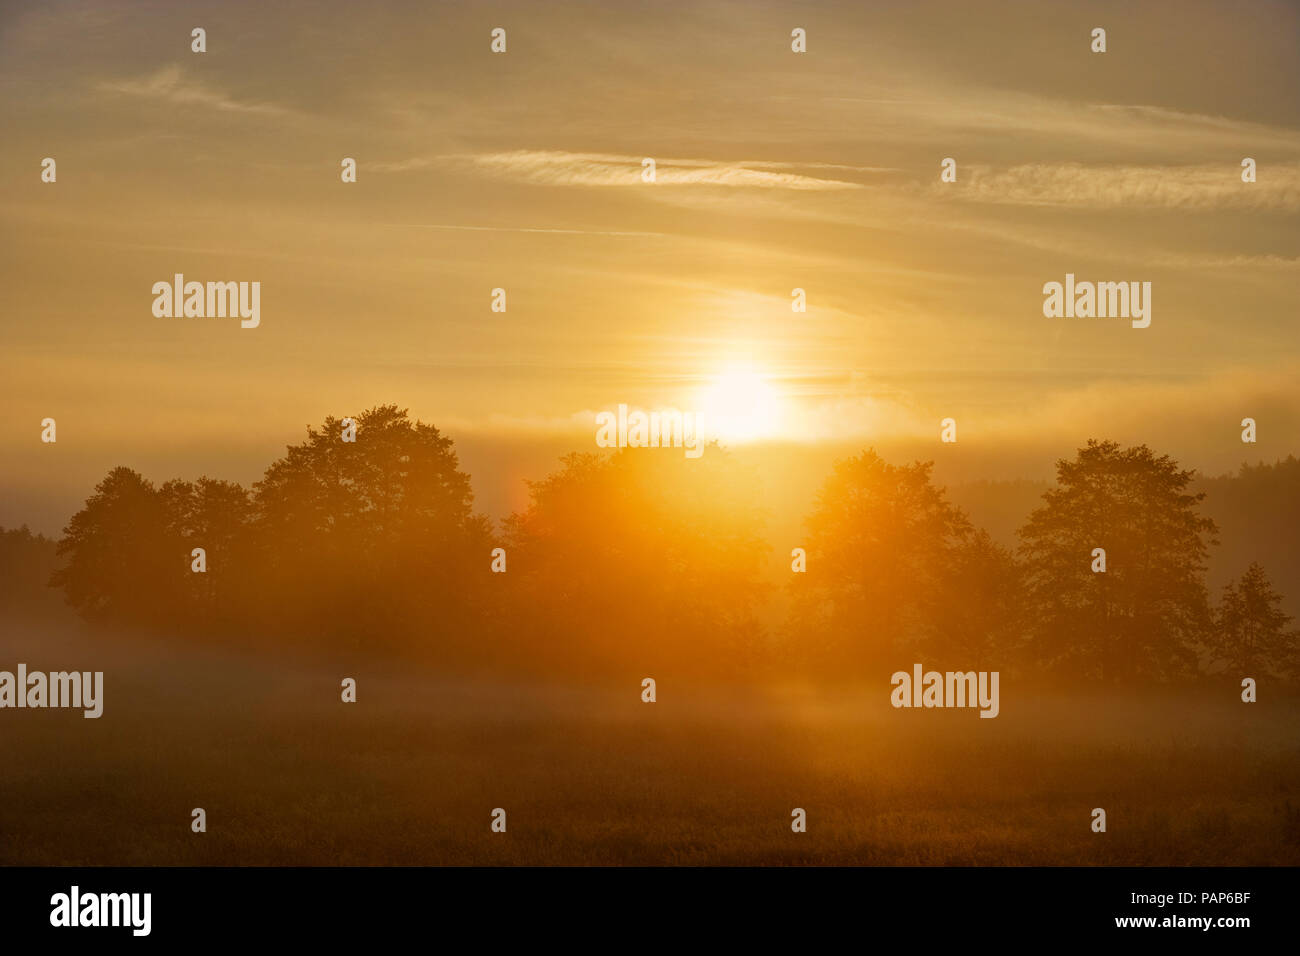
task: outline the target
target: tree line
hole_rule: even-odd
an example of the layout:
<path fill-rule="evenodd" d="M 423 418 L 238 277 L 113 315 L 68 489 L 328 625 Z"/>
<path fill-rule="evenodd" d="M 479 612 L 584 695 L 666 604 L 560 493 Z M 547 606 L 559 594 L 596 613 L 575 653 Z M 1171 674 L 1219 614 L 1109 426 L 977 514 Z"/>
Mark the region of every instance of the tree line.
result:
<path fill-rule="evenodd" d="M 1196 475 L 1147 447 L 1093 440 L 1056 467 L 1056 482 L 1019 530 L 1016 549 L 1000 546 L 934 485 L 930 463 L 890 464 L 871 449 L 837 463 L 812 504 L 798 561 L 770 551 L 759 494 L 761 475 L 714 445 L 697 461 L 654 449 L 566 456 L 555 473 L 530 485 L 527 505 L 497 526 L 474 510 L 472 489 L 448 436 L 389 404 L 355 415 L 356 442 L 341 441 L 343 420 L 330 417 L 271 465 L 251 488 L 211 478 L 154 484 L 126 466 L 111 470 L 64 529 L 51 582 L 86 619 L 215 641 L 307 647 L 340 654 L 397 654 L 448 669 L 527 670 L 573 676 L 614 672 L 731 676 L 799 674 L 865 677 L 920 661 L 935 668 L 1028 671 L 1078 683 L 1172 680 L 1203 674 L 1300 679 L 1297 637 L 1264 568 L 1251 563 L 1214 598 L 1205 584 L 1206 560 L 1219 532 L 1190 488 Z M 784 582 L 783 613 L 772 612 L 774 567 Z M 20 544 L 11 530 L 0 537 L 0 561 Z M 206 571 L 193 571 L 195 548 L 203 548 Z"/>

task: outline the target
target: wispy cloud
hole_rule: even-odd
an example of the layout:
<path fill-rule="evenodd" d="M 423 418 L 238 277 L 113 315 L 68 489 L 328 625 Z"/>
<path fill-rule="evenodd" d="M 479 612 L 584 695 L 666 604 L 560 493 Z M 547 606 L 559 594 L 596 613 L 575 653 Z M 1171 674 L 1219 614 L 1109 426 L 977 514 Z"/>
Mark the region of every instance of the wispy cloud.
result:
<path fill-rule="evenodd" d="M 195 106 L 222 111 L 247 114 L 282 115 L 290 111 L 274 104 L 245 102 L 237 100 L 196 80 L 186 78 L 179 66 L 173 64 L 142 78 L 100 82 L 97 87 L 103 91 L 168 102 L 178 105 Z"/>
<path fill-rule="evenodd" d="M 559 186 L 620 186 L 641 185 L 642 157 L 611 154 L 531 150 L 459 156 L 475 168 L 492 175 L 538 185 Z M 717 162 L 708 160 L 655 157 L 657 185 L 701 185 L 798 190 L 850 190 L 862 188 L 858 183 L 799 174 L 787 171 L 793 166 L 769 162 Z M 826 165 L 821 168 L 852 168 Z"/>
<path fill-rule="evenodd" d="M 823 96 L 826 114 L 851 129 L 871 129 L 894 140 L 930 143 L 947 140 L 955 135 L 983 132 L 1018 136 L 1023 148 L 1068 142 L 1081 149 L 1122 144 L 1129 150 L 1154 151 L 1170 155 L 1193 153 L 1222 146 L 1225 141 L 1249 144 L 1251 149 L 1292 156 L 1300 151 L 1300 129 L 1144 104 L 1097 103 L 973 85 L 962 89 L 934 88 L 925 76 L 913 77 L 914 93 L 894 99 Z"/>
<path fill-rule="evenodd" d="M 1295 211 L 1300 209 L 1300 164 L 1264 163 L 1256 183 L 1242 183 L 1240 167 L 1228 164 L 1185 166 L 1089 166 L 1077 163 L 1019 165 L 1002 170 L 975 166 L 967 167 L 960 188 L 936 185 L 932 188 L 954 198 L 980 202 L 1035 206 L 1082 206 L 1098 208 L 1147 207 L 1202 209 L 1226 207 Z"/>

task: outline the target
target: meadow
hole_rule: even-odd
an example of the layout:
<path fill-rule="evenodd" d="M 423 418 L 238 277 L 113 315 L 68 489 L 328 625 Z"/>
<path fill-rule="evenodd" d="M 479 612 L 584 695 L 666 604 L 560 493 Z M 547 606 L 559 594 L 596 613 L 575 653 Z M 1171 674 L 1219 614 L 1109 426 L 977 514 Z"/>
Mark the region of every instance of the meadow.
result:
<path fill-rule="evenodd" d="M 105 716 L 89 721 L 78 711 L 6 711 L 0 745 L 0 865 L 683 865 L 856 864 L 889 865 L 1296 865 L 1300 853 L 1300 702 L 1262 695 L 1258 704 L 1244 705 L 1231 685 L 1213 682 L 1155 693 L 1041 694 L 1007 680 L 998 719 L 979 719 L 975 710 L 893 710 L 887 686 L 660 684 L 657 703 L 641 703 L 639 678 L 571 686 L 549 681 L 467 679 L 229 649 L 104 632 L 59 609 L 33 617 L 10 613 L 0 624 L 7 664 L 105 671 Z M 357 703 L 340 702 L 342 675 L 358 679 Z M 192 833 L 189 814 L 197 806 L 207 811 L 207 833 Z M 1090 831 L 1092 808 L 1107 809 L 1107 833 Z M 794 807 L 807 810 L 807 833 L 790 831 Z M 507 810 L 507 832 L 490 832 L 490 813 Z"/>

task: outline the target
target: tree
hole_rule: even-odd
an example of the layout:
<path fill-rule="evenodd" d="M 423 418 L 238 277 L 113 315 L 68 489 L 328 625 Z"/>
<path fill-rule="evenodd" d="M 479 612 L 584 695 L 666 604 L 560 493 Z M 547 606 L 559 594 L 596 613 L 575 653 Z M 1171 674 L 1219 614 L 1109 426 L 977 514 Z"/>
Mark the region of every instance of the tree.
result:
<path fill-rule="evenodd" d="M 56 543 L 40 534 L 34 534 L 24 525 L 18 528 L 6 529 L 0 526 L 0 609 L 42 606 L 54 596 L 46 587 L 56 565 Z"/>
<path fill-rule="evenodd" d="M 513 653 L 525 656 L 535 665 L 571 674 L 618 671 L 636 677 L 708 673 L 735 677 L 763 657 L 762 634 L 755 611 L 763 592 L 759 573 L 765 552 L 755 476 L 714 443 L 699 460 L 687 460 L 678 449 L 634 449 L 610 455 L 572 454 L 563 458 L 561 471 L 530 485 L 530 504 L 505 522 L 509 573 L 502 576 L 512 598 Z"/>
<path fill-rule="evenodd" d="M 898 667 L 902 656 L 928 653 L 931 664 L 971 665 L 973 659 L 1006 654 L 1013 644 L 1017 578 L 1013 557 L 972 524 L 931 480 L 932 462 L 900 466 L 889 465 L 873 449 L 837 463 L 820 491 L 808 524 L 808 571 L 795 582 L 794 628 L 802 646 L 835 668 L 847 663 Z"/>
<path fill-rule="evenodd" d="M 1300 590 L 1294 589 L 1290 582 L 1300 582 L 1300 539 L 1294 531 L 1300 527 L 1300 459 L 1291 455 L 1272 463 L 1242 464 L 1236 473 L 1198 481 L 1199 489 L 1207 492 L 1205 507 L 1221 529 L 1221 546 L 1210 556 L 1208 580 L 1222 584 L 1256 559 L 1267 568 L 1273 580 L 1284 583 L 1283 610 L 1294 616 L 1300 615 Z"/>
<path fill-rule="evenodd" d="M 410 419 L 406 410 L 391 405 L 372 408 L 355 417 L 355 442 L 342 441 L 343 420 L 328 416 L 320 429 L 308 428 L 306 441 L 288 448 L 285 456 L 270 465 L 253 490 L 251 529 L 259 585 L 255 612 L 259 619 L 353 644 L 400 643 L 414 635 L 431 647 L 448 650 L 475 615 L 475 597 L 483 592 L 492 540 L 488 520 L 474 513 L 470 477 L 460 469 L 452 441 L 433 426 Z"/>
<path fill-rule="evenodd" d="M 1210 649 L 1211 654 L 1223 663 L 1225 670 L 1234 675 L 1257 677 L 1282 677 L 1295 674 L 1300 660 L 1297 645 L 1300 632 L 1287 628 L 1292 619 L 1278 607 L 1283 597 L 1274 590 L 1263 568 L 1255 561 L 1240 578 L 1226 585 L 1215 618 L 1215 639 Z"/>
<path fill-rule="evenodd" d="M 179 542 L 180 559 L 177 565 L 177 586 L 185 612 L 200 624 L 209 626 L 232 621 L 239 596 L 253 583 L 249 574 L 248 526 L 251 516 L 251 504 L 248 491 L 236 483 L 202 477 L 194 483 L 177 479 L 164 483 L 159 490 L 165 515 L 168 538 Z M 204 549 L 206 570 L 203 574 L 191 571 L 192 551 L 196 548 Z"/>
<path fill-rule="evenodd" d="M 129 468 L 114 468 L 66 529 L 58 550 L 68 561 L 51 580 L 86 617 L 135 624 L 183 624 L 189 632 L 220 629 L 235 637 L 274 634 L 277 640 L 301 638 L 315 645 L 382 646 L 454 658 L 472 641 L 463 637 L 483 613 L 492 537 L 487 519 L 473 513 L 469 476 L 461 471 L 450 439 L 393 406 L 381 406 L 356 417 L 356 442 L 342 442 L 342 420 L 331 418 L 267 469 L 251 494 L 238 484 L 207 478 L 168 481 L 158 488 Z M 205 550 L 206 573 L 191 569 L 194 548 Z"/>
<path fill-rule="evenodd" d="M 983 670 L 1015 671 L 1022 663 L 1025 625 L 1023 570 L 1012 552 L 998 544 L 981 528 L 954 541 L 944 571 L 942 588 L 945 599 L 934 607 L 931 630 L 922 647 L 926 660 L 944 668 L 969 670 L 978 662 Z"/>
<path fill-rule="evenodd" d="M 1167 678 L 1194 670 L 1195 648 L 1210 622 L 1204 575 L 1207 554 L 1218 528 L 1197 510 L 1204 495 L 1185 491 L 1196 473 L 1182 470 L 1170 456 L 1158 456 L 1145 445 L 1124 449 L 1117 442 L 1092 440 L 1077 452 L 1075 460 L 1057 462 L 1057 486 L 1044 493 L 1045 504 L 1034 511 L 1019 533 L 1027 580 L 1033 656 L 1043 666 L 1079 677 L 1113 681 L 1123 678 Z M 1105 572 L 1093 572 L 1094 550 L 1105 549 Z"/>
<path fill-rule="evenodd" d="M 168 618 L 175 606 L 175 587 L 182 569 L 187 569 L 181 540 L 169 531 L 163 499 L 153 484 L 128 467 L 116 467 L 98 485 L 84 507 L 71 518 L 58 545 L 58 553 L 66 562 L 54 572 L 51 583 L 64 589 L 66 601 L 89 619 L 141 623 L 158 623 Z"/>

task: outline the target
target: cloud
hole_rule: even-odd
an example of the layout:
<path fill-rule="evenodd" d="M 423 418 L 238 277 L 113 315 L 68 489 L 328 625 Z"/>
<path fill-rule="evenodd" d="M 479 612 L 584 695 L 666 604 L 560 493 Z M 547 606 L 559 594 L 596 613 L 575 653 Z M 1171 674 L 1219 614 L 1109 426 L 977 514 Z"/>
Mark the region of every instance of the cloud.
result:
<path fill-rule="evenodd" d="M 591 450 L 596 450 L 595 442 L 597 409 L 584 409 L 573 413 L 556 415 L 492 413 L 485 416 L 473 417 L 446 415 L 440 417 L 438 426 L 450 434 L 499 437 L 562 438 L 578 442 L 591 441 Z"/>
<path fill-rule="evenodd" d="M 1227 208 L 1300 210 L 1300 164 L 1264 164 L 1257 183 L 1242 183 L 1240 166 L 1225 164 L 1186 166 L 1088 166 L 1077 163 L 1044 164 L 1030 163 L 999 170 L 978 166 L 966 167 L 963 184 L 931 187 L 947 196 L 968 201 L 1030 206 L 1078 206 L 1094 208 L 1131 208 L 1136 207 L 1196 209 Z"/>
<path fill-rule="evenodd" d="M 1292 360 L 1261 362 L 1250 368 L 1229 368 L 1175 381 L 1101 382 L 1044 395 L 1018 413 L 1003 416 L 999 424 L 1004 430 L 1030 436 L 1069 435 L 1083 428 L 1124 438 L 1177 446 L 1200 444 L 1209 428 L 1217 438 L 1209 444 L 1213 454 L 1245 458 L 1254 451 L 1239 441 L 1239 421 L 1249 414 L 1269 423 L 1271 434 L 1287 445 L 1293 444 L 1300 424 L 1300 402 L 1294 388 L 1296 368 Z"/>
<path fill-rule="evenodd" d="M 1012 394 L 995 404 L 981 407 L 979 414 L 956 414 L 968 438 L 982 442 L 1015 441 L 1055 443 L 1065 436 L 1109 435 L 1130 442 L 1148 441 L 1158 448 L 1167 445 L 1181 452 L 1203 445 L 1207 430 L 1219 437 L 1209 444 L 1212 460 L 1245 457 L 1254 450 L 1239 443 L 1239 421 L 1248 414 L 1267 421 L 1280 446 L 1291 446 L 1300 426 L 1300 403 L 1294 389 L 1295 363 L 1285 361 L 1248 368 L 1230 368 L 1199 376 L 1179 377 L 1172 381 L 1107 379 L 1093 382 L 1060 384 L 1056 372 L 1022 386 L 1027 390 L 1018 401 Z M 952 407 L 931 388 L 915 390 L 855 375 L 839 395 L 809 395 L 805 401 L 791 400 L 785 413 L 782 438 L 807 442 L 890 439 L 938 440 L 939 407 Z M 971 389 L 981 384 L 977 378 L 968 384 Z"/>
<path fill-rule="evenodd" d="M 1167 155 L 1186 155 L 1222 147 L 1225 142 L 1249 143 L 1256 152 L 1293 155 L 1300 150 L 1300 132 L 1294 128 L 1149 105 L 1096 103 L 972 85 L 957 90 L 944 86 L 936 90 L 926 76 L 911 76 L 908 95 L 890 99 L 826 96 L 820 101 L 827 107 L 825 119 L 846 127 L 872 129 L 880 136 L 928 144 L 945 141 L 955 134 L 982 132 L 1019 136 L 1021 148 L 1070 143 L 1077 150 L 1121 144 L 1128 150 L 1158 151 Z"/>
<path fill-rule="evenodd" d="M 1201 255 L 1157 254 L 1148 256 L 1147 260 L 1151 265 L 1162 268 L 1194 269 L 1199 270 L 1227 270 L 1235 272 L 1245 269 L 1254 269 L 1265 273 L 1278 271 L 1283 272 L 1300 270 L 1300 257 L 1289 257 L 1270 254 L 1262 255 L 1246 255 L 1224 256 Z"/>
<path fill-rule="evenodd" d="M 197 106 L 222 111 L 246 114 L 283 115 L 287 110 L 274 104 L 241 102 L 196 81 L 185 78 L 180 67 L 173 64 L 143 78 L 115 81 L 105 81 L 98 84 L 98 88 L 104 91 L 157 100 L 185 106 Z"/>
<path fill-rule="evenodd" d="M 621 186 L 642 185 L 642 157 L 611 154 L 531 150 L 452 157 L 467 160 L 473 168 L 501 177 L 537 185 L 558 186 Z M 708 160 L 656 158 L 656 185 L 701 185 L 798 190 L 850 190 L 862 188 L 858 183 L 786 172 L 792 165 L 767 162 L 717 162 Z M 852 168 L 824 164 L 821 168 Z"/>

